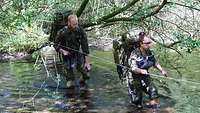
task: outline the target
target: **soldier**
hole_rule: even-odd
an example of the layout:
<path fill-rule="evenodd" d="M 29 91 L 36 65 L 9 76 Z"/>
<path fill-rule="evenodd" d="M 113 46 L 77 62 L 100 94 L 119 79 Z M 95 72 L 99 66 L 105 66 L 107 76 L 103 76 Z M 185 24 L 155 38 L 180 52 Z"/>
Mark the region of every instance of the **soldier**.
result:
<path fill-rule="evenodd" d="M 54 46 L 57 52 L 61 53 L 65 69 L 66 69 L 67 73 L 67 87 L 72 87 L 75 85 L 75 81 L 74 69 L 77 69 L 80 73 L 81 71 L 80 84 L 85 84 L 85 81 L 90 78 L 89 77 L 88 72 L 90 69 L 89 54 L 89 50 L 87 36 L 85 32 L 82 27 L 78 25 L 78 19 L 76 15 L 74 14 L 68 15 L 67 26 L 65 26 L 57 33 Z M 80 47 L 83 54 L 80 53 Z M 83 57 L 83 61 L 82 59 Z"/>
<path fill-rule="evenodd" d="M 152 81 L 151 80 L 148 70 L 149 68 L 153 66 L 157 69 L 165 76 L 167 75 L 166 71 L 162 68 L 155 58 L 153 53 L 150 49 L 151 40 L 144 32 L 140 32 L 139 35 L 138 44 L 139 42 L 139 47 L 135 49 L 131 52 L 131 54 L 128 59 L 128 63 L 131 69 L 128 76 L 128 80 L 129 92 L 131 98 L 131 102 L 135 105 L 139 107 L 142 107 L 142 91 L 149 95 L 150 99 L 150 104 L 154 111 L 155 113 L 157 108 L 158 103 L 157 101 L 158 95 L 157 90 Z"/>

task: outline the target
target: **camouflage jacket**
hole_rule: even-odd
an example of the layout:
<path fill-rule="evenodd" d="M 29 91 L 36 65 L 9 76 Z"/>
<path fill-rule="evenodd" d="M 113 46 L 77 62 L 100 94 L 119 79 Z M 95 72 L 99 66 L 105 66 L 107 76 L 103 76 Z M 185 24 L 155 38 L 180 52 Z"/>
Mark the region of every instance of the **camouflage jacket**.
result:
<path fill-rule="evenodd" d="M 140 52 L 139 48 L 138 48 L 132 52 L 130 56 L 129 55 L 128 63 L 131 69 L 134 71 L 135 68 L 138 67 L 136 68 L 144 69 L 148 70 L 150 67 L 155 65 L 156 61 L 156 60 L 152 51 L 150 49 L 148 52 L 146 56 L 142 55 L 141 50 Z"/>

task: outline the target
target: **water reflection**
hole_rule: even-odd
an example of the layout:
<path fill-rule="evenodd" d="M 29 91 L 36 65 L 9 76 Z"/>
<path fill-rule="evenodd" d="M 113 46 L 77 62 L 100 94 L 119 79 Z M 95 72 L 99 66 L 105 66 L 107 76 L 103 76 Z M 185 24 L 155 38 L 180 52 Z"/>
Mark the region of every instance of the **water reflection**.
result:
<path fill-rule="evenodd" d="M 89 111 L 88 110 L 93 108 L 93 104 L 91 99 L 93 95 L 93 91 L 87 84 L 83 86 L 82 87 L 77 80 L 76 83 L 75 87 L 67 88 L 65 84 L 66 82 L 64 76 L 58 86 L 58 83 L 55 76 L 47 78 L 46 78 L 46 81 L 44 85 L 47 92 L 49 92 L 49 98 L 51 98 L 55 99 L 54 105 L 51 105 L 52 110 L 55 111 L 55 110 L 58 111 L 76 113 L 89 113 Z M 34 87 L 41 87 L 42 83 L 43 82 L 36 82 L 32 85 L 34 85 Z M 51 93 L 55 91 L 56 91 L 55 95 Z M 58 96 L 59 95 L 61 96 Z"/>
<path fill-rule="evenodd" d="M 162 95 L 159 95 L 159 104 L 158 113 L 175 113 L 175 111 L 174 107 L 176 103 L 176 100 L 170 97 Z M 143 108 L 138 108 L 131 104 L 130 103 L 127 107 L 128 111 L 125 113 L 152 113 L 153 110 L 150 108 L 144 106 Z M 144 102 L 144 104 L 147 104 L 148 103 L 146 99 Z"/>
<path fill-rule="evenodd" d="M 80 87 L 73 88 L 69 89 L 66 90 L 65 99 L 66 97 L 65 101 L 64 101 L 59 105 L 61 105 L 60 108 L 61 108 L 65 107 L 63 108 L 67 111 L 78 113 L 77 112 L 83 113 L 84 111 L 84 113 L 88 112 L 88 109 L 92 109 L 93 105 L 91 98 L 92 96 L 92 92 L 86 85 L 85 87 L 80 89 Z"/>

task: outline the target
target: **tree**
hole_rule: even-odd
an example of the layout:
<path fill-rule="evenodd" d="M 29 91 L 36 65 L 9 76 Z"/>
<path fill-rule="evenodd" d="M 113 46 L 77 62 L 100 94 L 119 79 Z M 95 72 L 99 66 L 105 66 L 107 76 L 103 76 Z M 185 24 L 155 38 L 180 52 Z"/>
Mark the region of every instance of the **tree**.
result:
<path fill-rule="evenodd" d="M 189 1 L 185 0 L 180 1 L 176 0 L 172 1 L 164 0 L 160 1 L 154 0 L 149 1 L 147 0 L 115 0 L 103 1 L 95 0 L 90 3 L 89 0 L 83 0 L 81 6 L 77 12 L 80 17 L 82 11 L 84 19 L 90 20 L 82 24 L 86 27 L 96 26 L 98 25 L 101 27 L 113 25 L 111 26 L 117 26 L 118 28 L 117 24 L 121 24 L 125 25 L 129 24 L 128 28 L 133 27 L 137 28 L 138 27 L 142 27 L 146 31 L 158 37 L 152 40 L 156 41 L 155 42 L 165 47 L 170 48 L 176 45 L 187 47 L 189 49 L 199 47 L 199 41 L 197 40 L 199 36 L 198 23 L 197 17 L 198 17 L 200 9 L 198 9 L 199 1 Z M 90 6 L 97 3 L 96 7 L 92 7 Z M 87 6 L 89 7 L 87 10 Z M 84 13 L 84 9 L 86 13 Z"/>
<path fill-rule="evenodd" d="M 36 25 L 39 29 L 42 25 L 48 32 L 50 22 L 51 24 L 55 13 L 58 11 L 71 9 L 75 11 L 80 18 L 82 18 L 84 27 L 90 30 L 104 31 L 106 29 L 110 29 L 106 34 L 106 36 L 109 32 L 112 36 L 117 36 L 121 34 L 121 33 L 130 29 L 142 29 L 155 37 L 151 38 L 157 43 L 164 47 L 171 48 L 176 50 L 176 46 L 183 46 L 189 49 L 199 47 L 199 39 L 198 41 L 199 34 L 198 25 L 199 21 L 197 18 L 199 15 L 200 8 L 198 10 L 199 2 L 198 0 L 189 1 L 187 0 L 150 0 L 65 0 L 55 0 L 54 2 L 50 0 L 29 0 L 31 1 L 23 0 L 16 0 L 10 1 L 6 0 L 2 0 L 0 3 L 1 6 L 0 17 L 2 21 L 0 23 L 0 28 L 1 34 L 6 33 L 10 35 L 10 32 L 14 34 L 20 30 L 26 31 Z M 35 34 L 39 34 L 34 30 L 30 31 Z M 31 32 L 28 31 L 26 34 Z"/>

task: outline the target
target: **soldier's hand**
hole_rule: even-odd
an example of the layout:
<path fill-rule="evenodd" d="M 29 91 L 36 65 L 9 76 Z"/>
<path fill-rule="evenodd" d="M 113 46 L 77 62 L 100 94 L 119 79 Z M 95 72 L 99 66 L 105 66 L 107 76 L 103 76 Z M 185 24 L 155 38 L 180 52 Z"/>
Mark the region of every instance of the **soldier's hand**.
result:
<path fill-rule="evenodd" d="M 68 51 L 64 50 L 63 53 L 64 56 L 66 56 L 70 54 Z"/>
<path fill-rule="evenodd" d="M 84 65 L 84 69 L 86 69 L 88 71 L 92 70 L 91 69 L 91 64 L 89 63 L 85 63 Z"/>
<path fill-rule="evenodd" d="M 148 70 L 143 69 L 141 69 L 141 74 L 147 75 L 150 74 L 146 71 Z"/>
<path fill-rule="evenodd" d="M 70 54 L 67 50 L 61 49 L 60 48 L 60 52 L 65 56 L 69 55 Z"/>
<path fill-rule="evenodd" d="M 164 75 L 166 78 L 168 76 L 166 71 L 162 70 L 161 72 L 163 76 Z"/>

